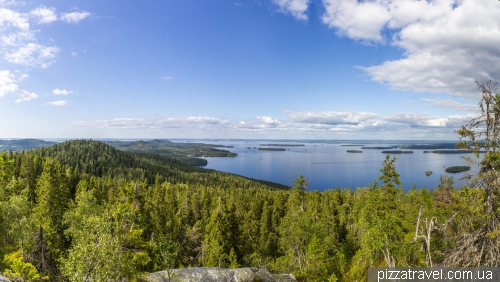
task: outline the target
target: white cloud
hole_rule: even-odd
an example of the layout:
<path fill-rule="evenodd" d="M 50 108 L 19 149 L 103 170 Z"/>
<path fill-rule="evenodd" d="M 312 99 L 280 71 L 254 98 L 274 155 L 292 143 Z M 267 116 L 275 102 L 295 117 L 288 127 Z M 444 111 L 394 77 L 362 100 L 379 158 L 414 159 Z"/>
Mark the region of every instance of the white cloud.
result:
<path fill-rule="evenodd" d="M 16 92 L 18 90 L 18 86 L 15 82 L 14 75 L 10 74 L 11 73 L 7 70 L 4 70 L 0 71 L 0 97 L 6 96 L 7 94 Z"/>
<path fill-rule="evenodd" d="M 38 96 L 36 93 L 35 93 L 24 90 L 20 90 L 16 92 L 16 94 L 22 97 L 20 98 L 18 98 L 15 102 L 15 103 L 19 103 L 25 101 L 31 100 L 39 97 Z"/>
<path fill-rule="evenodd" d="M 63 106 L 67 104 L 68 103 L 64 100 L 59 100 L 57 101 L 56 101 L 44 103 L 44 105 L 59 106 Z"/>
<path fill-rule="evenodd" d="M 40 24 L 44 24 L 52 22 L 57 20 L 57 17 L 55 13 L 55 8 L 49 8 L 42 6 L 41 6 L 30 12 L 30 14 L 38 20 L 37 23 Z"/>
<path fill-rule="evenodd" d="M 489 79 L 500 80 L 500 53 L 498 47 L 500 43 L 500 6 L 498 1 L 452 0 L 368 0 L 359 2 L 355 0 L 323 0 L 325 11 L 323 22 L 349 38 L 378 43 L 384 42 L 388 39 L 393 46 L 403 48 L 405 52 L 402 58 L 367 67 L 361 67 L 374 81 L 384 83 L 394 89 L 409 91 L 447 93 L 457 97 L 477 99 L 480 95 L 475 86 L 474 80 L 482 82 Z M 384 34 L 389 34 L 390 38 L 384 38 Z"/>
<path fill-rule="evenodd" d="M 476 104 L 467 104 L 459 103 L 453 100 L 449 99 L 433 99 L 421 98 L 421 100 L 430 104 L 433 106 L 443 108 L 447 108 L 459 111 L 463 111 L 478 112 L 480 107 Z"/>
<path fill-rule="evenodd" d="M 276 119 L 271 118 L 273 117 L 263 116 L 258 116 L 257 119 L 261 120 L 263 122 L 268 125 L 276 125 L 280 124 L 280 121 Z"/>
<path fill-rule="evenodd" d="M 20 31 L 8 34 L 4 34 L 0 35 L 1 45 L 5 47 L 17 47 L 21 46 L 25 44 L 25 42 L 33 41 L 35 40 L 34 33 L 33 31 L 29 30 L 24 30 Z"/>
<path fill-rule="evenodd" d="M 331 27 L 337 28 L 341 34 L 345 35 L 351 38 L 378 41 L 382 41 L 383 38 L 380 33 L 381 30 L 391 18 L 388 10 L 386 6 L 378 1 L 369 1 L 359 2 L 356 0 L 322 0 L 325 7 L 325 13 L 322 19 L 324 23 Z"/>
<path fill-rule="evenodd" d="M 367 112 L 349 111 L 342 111 L 336 112 L 332 111 L 322 112 L 300 112 L 284 111 L 285 115 L 289 116 L 291 119 L 297 122 L 308 123 L 312 123 L 333 125 L 342 124 L 358 124 L 369 119 L 379 116 L 376 114 Z"/>
<path fill-rule="evenodd" d="M 38 43 L 35 36 L 39 31 L 31 30 L 29 21 L 31 16 L 32 20 L 36 20 L 40 23 L 47 23 L 54 20 L 53 16 L 54 8 L 39 7 L 29 13 L 22 13 L 2 7 L 0 10 L 0 54 L 7 62 L 15 65 L 19 65 L 27 67 L 39 67 L 46 68 L 52 63 L 59 48 L 52 46 L 46 46 Z"/>
<path fill-rule="evenodd" d="M 64 89 L 61 90 L 56 88 L 57 89 L 55 89 L 51 92 L 56 95 L 68 95 L 74 93 L 72 90 L 68 90 Z"/>
<path fill-rule="evenodd" d="M 400 113 L 384 117 L 381 119 L 383 120 L 396 123 L 405 124 L 411 127 L 445 127 L 447 123 L 448 119 L 444 117 L 438 117 L 432 116 L 428 114 L 422 113 Z"/>
<path fill-rule="evenodd" d="M 295 122 L 305 124 L 311 128 L 327 130 L 356 131 L 368 131 L 372 130 L 379 131 L 396 131 L 414 128 L 430 129 L 435 128 L 447 128 L 452 132 L 462 124 L 478 115 L 472 114 L 467 115 L 437 116 L 425 113 L 398 113 L 386 116 L 370 113 L 355 111 L 345 111 L 335 112 L 331 111 L 325 112 L 299 112 L 285 111 L 284 113 L 288 116 Z"/>
<path fill-rule="evenodd" d="M 308 18 L 306 14 L 310 0 L 273 0 L 274 3 L 280 7 L 280 11 L 291 14 L 293 16 L 297 19 L 300 20 L 307 20 Z"/>
<path fill-rule="evenodd" d="M 0 30 L 4 30 L 12 27 L 20 29 L 25 30 L 29 29 L 29 25 L 28 18 L 25 14 L 23 14 L 4 8 L 0 8 Z"/>
<path fill-rule="evenodd" d="M 77 52 L 73 52 L 75 51 L 71 52 L 71 55 L 76 57 L 78 55 Z"/>
<path fill-rule="evenodd" d="M 9 94 L 15 94 L 21 97 L 14 101 L 17 103 L 34 99 L 39 96 L 35 93 L 20 89 L 19 88 L 17 83 L 21 80 L 28 76 L 24 74 L 18 79 L 16 79 L 15 75 L 10 73 L 11 72 L 7 70 L 2 70 L 4 71 L 0 71 L 0 97 L 3 97 Z"/>
<path fill-rule="evenodd" d="M 50 47 L 42 45 L 35 43 L 29 43 L 24 46 L 11 53 L 6 54 L 5 58 L 9 63 L 16 64 L 24 66 L 33 67 L 39 67 L 46 68 L 53 63 L 56 55 L 59 51 L 59 48 L 55 47 Z"/>
<path fill-rule="evenodd" d="M 164 80 L 169 81 L 170 81 L 174 79 L 174 77 L 170 76 L 165 76 L 161 78 Z"/>
<path fill-rule="evenodd" d="M 77 23 L 82 20 L 91 15 L 89 14 L 91 13 L 84 11 L 82 12 L 78 12 L 64 13 L 60 16 L 61 20 L 65 21 L 69 23 Z"/>

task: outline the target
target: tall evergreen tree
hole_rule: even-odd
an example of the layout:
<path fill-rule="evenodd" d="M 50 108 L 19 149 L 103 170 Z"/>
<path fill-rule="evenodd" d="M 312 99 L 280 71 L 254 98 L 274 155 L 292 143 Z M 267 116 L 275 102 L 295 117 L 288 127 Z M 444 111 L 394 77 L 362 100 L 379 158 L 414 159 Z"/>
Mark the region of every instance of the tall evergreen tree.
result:
<path fill-rule="evenodd" d="M 63 217 L 68 207 L 70 200 L 70 195 L 67 183 L 67 179 L 63 172 L 59 162 L 49 159 L 44 162 L 43 171 L 37 182 L 37 204 L 34 209 L 34 214 L 41 226 L 43 226 L 44 234 L 48 244 L 49 252 L 55 260 L 59 259 L 67 244 L 64 234 L 65 227 L 63 223 Z"/>

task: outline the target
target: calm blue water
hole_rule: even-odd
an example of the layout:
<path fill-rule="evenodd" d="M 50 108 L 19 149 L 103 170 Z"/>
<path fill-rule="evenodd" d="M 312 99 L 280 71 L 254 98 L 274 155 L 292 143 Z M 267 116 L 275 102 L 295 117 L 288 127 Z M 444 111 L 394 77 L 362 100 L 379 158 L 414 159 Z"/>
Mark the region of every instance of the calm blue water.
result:
<path fill-rule="evenodd" d="M 412 142 L 398 141 L 391 142 L 385 141 L 349 141 L 345 142 L 337 141 L 328 141 L 331 143 L 315 143 L 276 141 L 213 140 L 189 140 L 196 142 L 234 146 L 234 148 L 223 148 L 230 151 L 237 153 L 238 157 L 214 157 L 206 158 L 208 162 L 207 168 L 280 183 L 290 186 L 292 180 L 301 173 L 310 181 L 309 189 L 321 191 L 328 188 L 343 187 L 353 188 L 367 185 L 380 176 L 383 161 L 386 155 L 382 153 L 380 149 L 363 149 L 363 153 L 347 153 L 346 150 L 357 150 L 361 147 L 351 147 L 339 146 L 343 144 L 359 143 L 369 146 L 383 146 L 407 144 Z M 425 187 L 432 190 L 438 185 L 440 176 L 445 173 L 443 166 L 467 165 L 460 154 L 437 154 L 423 153 L 424 150 L 412 149 L 413 154 L 398 154 L 392 155 L 397 158 L 395 164 L 405 191 L 410 189 L 414 182 L 418 188 Z M 302 147 L 279 147 L 289 149 L 286 151 L 263 151 L 252 148 L 258 148 L 260 144 L 271 144 L 295 143 L 306 144 Z M 460 178 L 463 173 L 451 174 L 456 179 Z M 427 170 L 434 171 L 431 176 L 424 175 Z M 469 173 L 477 172 L 478 168 L 473 166 Z M 186 142 L 187 140 L 175 140 L 175 142 Z M 473 157 L 473 153 L 465 155 Z M 338 142 L 336 145 L 331 142 Z"/>

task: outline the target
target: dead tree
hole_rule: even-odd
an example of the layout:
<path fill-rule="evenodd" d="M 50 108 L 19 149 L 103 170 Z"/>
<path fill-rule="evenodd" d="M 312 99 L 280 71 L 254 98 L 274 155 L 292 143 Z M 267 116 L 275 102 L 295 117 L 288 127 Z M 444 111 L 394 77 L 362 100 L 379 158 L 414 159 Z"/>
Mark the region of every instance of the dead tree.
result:
<path fill-rule="evenodd" d="M 456 214 L 447 220 L 444 224 L 440 225 L 437 224 L 437 217 L 431 217 L 430 220 L 426 217 L 423 225 L 423 230 L 419 229 L 421 221 L 422 207 L 420 207 L 416 225 L 415 234 L 412 243 L 416 243 L 418 239 L 423 239 L 425 244 L 426 255 L 426 259 L 428 266 L 433 267 L 431 252 L 431 240 L 433 231 L 441 231 L 452 221 Z"/>
<path fill-rule="evenodd" d="M 500 142 L 500 94 L 495 94 L 498 85 L 489 81 L 483 84 L 476 82 L 477 86 L 482 92 L 482 97 L 479 104 L 481 114 L 464 125 L 457 132 L 460 136 L 460 142 L 456 144 L 458 148 L 470 150 L 477 157 L 484 152 L 484 159 L 478 163 L 480 169 L 478 174 L 467 176 L 475 189 L 481 189 L 485 192 L 473 193 L 468 206 L 479 205 L 474 213 L 464 213 L 459 223 L 460 229 L 457 233 L 456 243 L 446 260 L 449 265 L 464 266 L 484 266 L 495 267 L 500 266 L 500 225 L 497 211 L 499 207 L 497 200 L 500 190 L 500 154 L 499 150 Z M 470 158 L 465 158 L 470 163 L 476 163 Z"/>

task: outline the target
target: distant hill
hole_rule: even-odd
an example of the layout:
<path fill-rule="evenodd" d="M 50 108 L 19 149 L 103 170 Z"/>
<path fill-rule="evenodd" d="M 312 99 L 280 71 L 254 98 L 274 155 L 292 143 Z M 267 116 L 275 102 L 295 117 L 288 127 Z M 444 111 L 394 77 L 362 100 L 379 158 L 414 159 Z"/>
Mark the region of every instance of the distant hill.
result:
<path fill-rule="evenodd" d="M 141 180 L 145 178 L 150 184 L 154 182 L 157 174 L 164 180 L 173 184 L 180 183 L 198 184 L 204 186 L 228 188 L 233 187 L 247 188 L 248 187 L 255 187 L 277 189 L 287 189 L 290 187 L 280 184 L 267 181 L 248 178 L 238 175 L 190 166 L 172 158 L 150 153 L 139 153 L 122 151 L 100 141 L 86 140 L 71 140 L 48 147 L 33 150 L 32 153 L 47 157 L 51 157 L 55 158 L 62 164 L 76 169 L 87 174 L 100 177 L 106 176 L 121 177 L 128 179 L 136 179 Z"/>
<path fill-rule="evenodd" d="M 56 144 L 56 142 L 47 141 L 36 139 L 18 139 L 14 140 L 0 140 L 0 151 L 8 151 L 10 150 L 14 152 L 17 151 L 30 150 L 30 149 L 47 147 Z"/>

